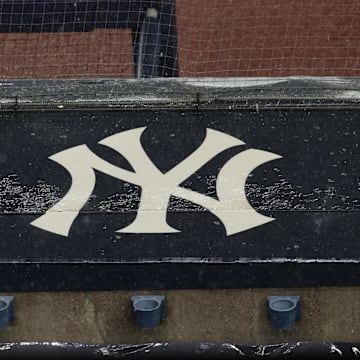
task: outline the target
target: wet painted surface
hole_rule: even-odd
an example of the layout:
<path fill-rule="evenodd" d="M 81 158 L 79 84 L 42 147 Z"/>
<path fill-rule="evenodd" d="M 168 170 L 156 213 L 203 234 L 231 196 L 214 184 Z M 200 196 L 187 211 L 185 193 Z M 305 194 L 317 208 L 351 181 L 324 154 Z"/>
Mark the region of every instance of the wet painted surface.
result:
<path fill-rule="evenodd" d="M 354 248 L 360 228 L 359 215 L 359 165 L 357 127 L 359 120 L 357 111 L 304 111 L 288 111 L 266 111 L 261 114 L 234 111 L 184 112 L 65 112 L 40 112 L 4 114 L 2 118 L 2 129 L 9 139 L 1 145 L 2 175 L 0 182 L 1 218 L 3 238 L 1 245 L 2 261 L 67 262 L 148 262 L 161 260 L 185 262 L 224 262 L 279 259 L 358 260 Z M 93 151 L 117 166 L 129 168 L 126 160 L 97 144 L 102 138 L 121 131 L 146 125 L 142 143 L 152 161 L 165 173 L 200 146 L 206 129 L 210 127 L 241 139 L 246 145 L 223 152 L 183 182 L 182 186 L 216 199 L 216 176 L 225 162 L 237 153 L 247 148 L 260 149 L 283 155 L 283 158 L 260 166 L 249 175 L 245 190 L 250 204 L 262 214 L 277 219 L 270 223 L 227 237 L 222 222 L 204 208 L 180 198 L 172 197 L 167 212 L 167 222 L 181 232 L 174 234 L 121 234 L 114 231 L 130 224 L 135 218 L 141 197 L 141 187 L 99 173 L 93 194 L 74 223 L 67 238 L 34 227 L 29 224 L 63 197 L 71 186 L 71 179 L 65 169 L 47 158 L 53 154 L 76 145 L 87 144 Z"/>
<path fill-rule="evenodd" d="M 1 280 L 6 289 L 23 288 L 42 289 L 48 282 L 36 272 L 53 276 L 57 271 L 54 266 L 68 264 L 67 270 L 59 269 L 58 274 L 72 273 L 73 280 L 64 280 L 50 287 L 86 289 L 144 287 L 155 288 L 271 286 L 288 286 L 358 284 L 356 264 L 360 262 L 357 249 L 360 226 L 359 174 L 360 162 L 358 137 L 360 120 L 357 108 L 349 106 L 317 108 L 304 106 L 300 108 L 290 105 L 286 108 L 253 109 L 143 110 L 60 110 L 3 112 L 0 119 L 4 140 L 0 146 L 0 183 L 1 267 L 11 278 Z M 178 233 L 146 231 L 118 232 L 135 221 L 143 195 L 141 186 L 95 170 L 96 185 L 65 236 L 30 224 L 64 198 L 73 182 L 65 167 L 48 158 L 55 154 L 85 144 L 91 152 L 116 167 L 133 175 L 132 161 L 110 148 L 99 144 L 104 138 L 144 126 L 140 141 L 146 155 L 164 175 L 189 156 L 195 154 L 205 140 L 209 130 L 235 138 L 243 143 L 216 153 L 201 166 L 182 178 L 179 187 L 213 201 L 219 201 L 219 180 L 222 170 L 234 157 L 254 149 L 282 156 L 266 162 L 245 174 L 246 185 L 230 186 L 234 194 L 244 191 L 250 207 L 244 215 L 254 210 L 273 221 L 229 234 L 223 220 L 198 202 L 185 200 L 181 195 L 171 196 L 166 208 L 166 223 Z M 87 271 L 91 275 L 97 268 L 100 272 L 94 282 L 88 279 L 75 285 L 76 277 Z M 34 281 L 15 285 L 24 269 Z M 159 207 L 156 196 L 145 211 L 157 212 Z M 227 210 L 234 211 L 231 197 L 222 203 Z M 339 266 L 348 269 L 354 267 L 351 275 L 337 270 Z M 112 281 L 102 284 L 106 273 Z M 117 279 L 111 273 L 115 270 L 122 275 Z M 217 265 L 228 266 L 221 271 L 216 270 Z M 60 210 L 64 212 L 77 210 L 71 207 Z M 275 82 L 276 93 L 282 91 Z M 156 270 L 152 280 L 150 268 Z M 81 264 L 88 264 L 87 270 L 81 268 Z M 244 221 L 240 213 L 238 222 Z M 298 274 L 288 276 L 293 270 Z"/>

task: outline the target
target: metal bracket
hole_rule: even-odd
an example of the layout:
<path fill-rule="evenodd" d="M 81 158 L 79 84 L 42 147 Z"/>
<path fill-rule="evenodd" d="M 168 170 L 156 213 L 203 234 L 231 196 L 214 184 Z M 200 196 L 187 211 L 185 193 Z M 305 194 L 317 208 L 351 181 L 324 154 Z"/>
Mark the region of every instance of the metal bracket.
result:
<path fill-rule="evenodd" d="M 0 296 L 0 330 L 1 328 L 5 328 L 8 326 L 9 322 L 15 320 L 15 316 L 14 297 L 12 296 Z"/>

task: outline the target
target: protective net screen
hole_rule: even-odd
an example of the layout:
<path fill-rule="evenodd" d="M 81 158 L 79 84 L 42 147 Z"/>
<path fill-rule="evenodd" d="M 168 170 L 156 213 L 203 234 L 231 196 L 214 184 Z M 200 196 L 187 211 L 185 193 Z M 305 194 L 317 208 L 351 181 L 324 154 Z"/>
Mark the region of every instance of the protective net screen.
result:
<path fill-rule="evenodd" d="M 76 1 L 60 0 L 0 0 L 0 75 L 1 79 L 56 78 L 125 78 L 148 77 L 242 77 L 311 75 L 318 76 L 360 76 L 360 1 L 356 0 L 159 0 L 80 0 Z"/>

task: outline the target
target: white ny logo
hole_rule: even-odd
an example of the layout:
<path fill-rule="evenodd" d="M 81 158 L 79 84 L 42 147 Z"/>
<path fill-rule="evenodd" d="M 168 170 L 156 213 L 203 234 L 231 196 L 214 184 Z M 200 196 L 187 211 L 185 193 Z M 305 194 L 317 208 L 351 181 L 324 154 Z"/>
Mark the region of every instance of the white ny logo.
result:
<path fill-rule="evenodd" d="M 50 159 L 58 163 L 67 169 L 72 179 L 72 184 L 66 195 L 43 215 L 33 221 L 31 225 L 47 231 L 61 235 L 68 236 L 71 227 L 77 216 L 92 194 L 96 181 L 95 170 L 127 182 L 140 186 L 142 190 L 140 203 L 135 220 L 129 225 L 117 231 L 123 233 L 172 233 L 180 231 L 168 225 L 166 218 L 169 201 L 171 196 L 179 197 L 200 205 L 207 209 L 221 220 L 228 236 L 269 222 L 275 219 L 261 215 L 256 212 L 246 199 L 245 190 L 245 185 L 248 175 L 258 166 L 266 162 L 281 158 L 281 156 L 265 151 L 253 149 L 246 150 L 236 155 L 226 162 L 219 172 L 216 182 L 216 189 L 218 200 L 189 189 L 183 188 L 180 184 L 214 157 L 228 148 L 245 144 L 241 140 L 216 130 L 208 129 L 203 143 L 191 154 L 180 163 L 164 174 L 155 166 L 142 147 L 140 139 L 145 127 L 141 127 L 118 133 L 102 140 L 98 143 L 109 147 L 116 151 L 127 159 L 133 168 L 134 172 L 118 167 L 102 159 L 95 154 L 85 145 L 76 146 L 52 155 Z"/>

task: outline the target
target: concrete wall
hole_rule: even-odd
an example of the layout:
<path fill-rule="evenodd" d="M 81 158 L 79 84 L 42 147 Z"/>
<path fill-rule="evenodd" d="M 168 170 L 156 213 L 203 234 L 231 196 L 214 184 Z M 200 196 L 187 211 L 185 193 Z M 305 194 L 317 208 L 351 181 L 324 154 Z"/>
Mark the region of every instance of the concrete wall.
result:
<path fill-rule="evenodd" d="M 132 344 L 150 342 L 175 342 L 182 341 L 231 342 L 247 345 L 277 343 L 287 341 L 358 341 L 360 329 L 360 288 L 335 288 L 275 289 L 202 290 L 141 291 L 93 292 L 31 293 L 0 294 L 15 296 L 16 320 L 7 328 L 0 331 L 0 342 L 39 341 L 63 341 L 72 342 Z M 164 294 L 167 301 L 166 305 L 167 317 L 160 327 L 152 330 L 140 330 L 133 324 L 130 308 L 130 296 L 134 294 L 149 294 Z M 267 318 L 265 305 L 266 296 L 275 294 L 302 295 L 302 318 L 292 330 L 281 330 L 273 329 Z"/>

